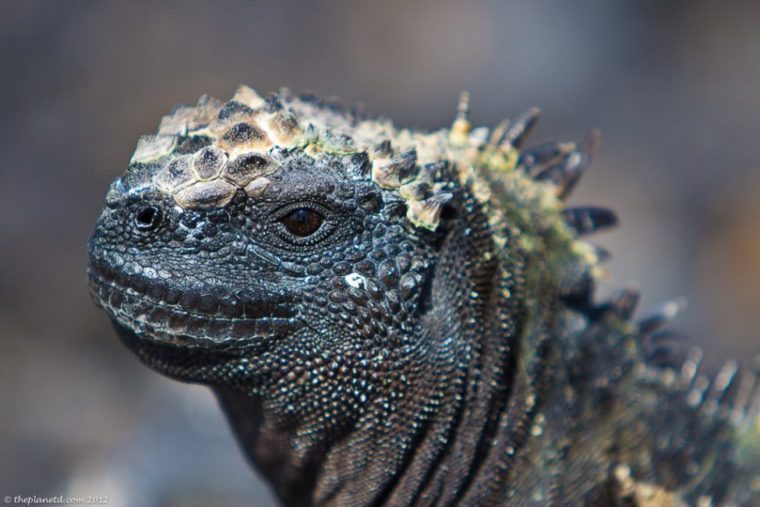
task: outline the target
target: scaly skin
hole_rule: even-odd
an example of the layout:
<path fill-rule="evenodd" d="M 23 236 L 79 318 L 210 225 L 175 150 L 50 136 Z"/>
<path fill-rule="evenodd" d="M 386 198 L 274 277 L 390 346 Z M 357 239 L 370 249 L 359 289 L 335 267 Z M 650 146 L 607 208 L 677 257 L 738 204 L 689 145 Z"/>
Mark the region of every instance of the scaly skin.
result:
<path fill-rule="evenodd" d="M 758 500 L 758 399 L 754 373 L 739 374 L 730 362 L 713 381 L 699 373 L 698 350 L 681 355 L 661 327 L 675 306 L 637 324 L 630 322 L 637 295 L 629 290 L 600 305 L 592 302 L 601 251 L 577 238 L 614 222 L 614 214 L 599 208 L 565 208 L 563 202 L 587 164 L 599 137 L 592 133 L 583 144 L 547 144 L 519 151 L 537 116 L 536 111 L 491 130 L 470 128 L 464 99 L 452 128 L 429 133 L 396 129 L 387 121 L 361 118 L 315 98 L 295 98 L 285 91 L 263 98 L 243 86 L 226 105 L 204 96 L 196 106 L 181 106 L 162 121 L 158 135 L 142 137 L 126 173 L 113 183 L 89 246 L 91 293 L 110 316 L 121 338 L 149 367 L 176 379 L 207 384 L 216 392 L 247 455 L 286 505 L 751 505 Z"/>

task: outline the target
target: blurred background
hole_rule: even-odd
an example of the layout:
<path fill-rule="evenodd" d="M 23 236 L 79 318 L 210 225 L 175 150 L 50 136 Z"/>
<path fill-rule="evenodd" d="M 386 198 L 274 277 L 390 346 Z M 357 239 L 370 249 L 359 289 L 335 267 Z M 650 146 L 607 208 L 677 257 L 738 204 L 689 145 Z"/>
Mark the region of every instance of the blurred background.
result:
<path fill-rule="evenodd" d="M 471 91 L 473 123 L 490 126 L 535 104 L 545 113 L 533 140 L 577 140 L 592 126 L 604 131 L 603 148 L 572 201 L 613 206 L 620 214 L 622 227 L 597 239 L 613 251 L 608 288 L 635 281 L 644 291 L 641 314 L 676 296 L 687 296 L 691 306 L 674 324 L 704 346 L 711 366 L 735 355 L 747 361 L 760 350 L 760 56 L 760 2 L 556 0 L 490 1 L 205 1 L 128 2 L 3 0 L 0 4 L 0 323 L 0 495 L 107 495 L 111 506 L 273 505 L 269 491 L 247 468 L 211 395 L 204 388 L 171 382 L 143 367 L 118 343 L 104 314 L 91 305 L 86 284 L 86 245 L 109 183 L 124 170 L 139 134 L 155 132 L 159 119 L 176 103 L 193 102 L 204 92 L 225 99 L 243 82 L 263 93 L 283 86 L 340 97 L 347 106 L 361 101 L 369 113 L 388 115 L 401 125 L 431 129 L 450 125 L 460 90 Z"/>

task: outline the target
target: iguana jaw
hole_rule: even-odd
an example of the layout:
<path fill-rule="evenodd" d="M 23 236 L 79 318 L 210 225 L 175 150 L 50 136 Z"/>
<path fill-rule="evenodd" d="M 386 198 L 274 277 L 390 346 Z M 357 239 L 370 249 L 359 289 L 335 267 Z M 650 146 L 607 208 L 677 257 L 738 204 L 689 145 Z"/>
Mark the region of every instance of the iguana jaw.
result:
<path fill-rule="evenodd" d="M 236 346 L 244 348 L 264 339 L 275 329 L 282 333 L 298 329 L 293 310 L 284 305 L 272 304 L 270 300 L 252 301 L 221 307 L 216 296 L 206 296 L 214 299 L 214 306 L 207 305 L 201 297 L 194 308 L 168 301 L 195 299 L 195 294 L 176 293 L 168 287 L 151 290 L 150 294 L 141 292 L 130 286 L 111 280 L 91 269 L 89 274 L 91 295 L 96 304 L 102 308 L 120 325 L 130 329 L 142 340 L 184 347 L 213 349 L 217 347 L 229 349 Z"/>

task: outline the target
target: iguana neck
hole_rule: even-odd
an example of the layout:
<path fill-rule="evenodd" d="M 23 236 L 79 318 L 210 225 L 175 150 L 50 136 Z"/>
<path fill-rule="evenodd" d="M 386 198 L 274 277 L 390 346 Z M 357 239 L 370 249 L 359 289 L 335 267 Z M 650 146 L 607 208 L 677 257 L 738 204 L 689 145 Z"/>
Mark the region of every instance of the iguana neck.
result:
<path fill-rule="evenodd" d="M 357 505 L 414 503 L 419 498 L 453 501 L 463 497 L 472 483 L 479 480 L 508 398 L 512 381 L 516 338 L 520 327 L 513 317 L 518 314 L 519 300 L 513 276 L 507 276 L 496 255 L 484 255 L 484 243 L 463 236 L 472 234 L 472 225 L 451 231 L 432 275 L 429 310 L 421 317 L 416 339 L 420 345 L 406 364 L 404 373 L 406 381 L 399 385 L 389 385 L 368 402 L 361 414 L 343 434 L 317 439 L 299 437 L 297 427 L 282 429 L 276 414 L 255 398 L 226 391 L 219 391 L 220 400 L 250 458 L 273 484 L 278 495 L 288 505 L 311 504 Z"/>

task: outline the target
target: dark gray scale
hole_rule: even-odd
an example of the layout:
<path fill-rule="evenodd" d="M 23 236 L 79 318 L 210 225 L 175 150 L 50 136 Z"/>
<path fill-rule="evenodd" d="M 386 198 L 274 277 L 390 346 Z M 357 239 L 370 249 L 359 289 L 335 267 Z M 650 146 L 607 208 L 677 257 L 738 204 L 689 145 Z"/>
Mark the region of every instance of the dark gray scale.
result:
<path fill-rule="evenodd" d="M 616 226 L 618 222 L 615 213 L 611 210 L 606 208 L 592 207 L 573 207 L 562 210 L 562 216 L 567 224 L 578 236 L 582 236 L 594 233 L 598 231 Z"/>
<path fill-rule="evenodd" d="M 580 149 L 575 149 L 567 153 L 563 153 L 560 160 L 542 164 L 542 168 L 534 176 L 535 181 L 549 181 L 557 188 L 557 194 L 560 199 L 565 200 L 573 190 L 598 149 L 601 139 L 600 131 L 591 131 L 581 144 Z"/>
<path fill-rule="evenodd" d="M 525 140 L 527 139 L 540 118 L 540 110 L 537 108 L 532 108 L 517 117 L 505 131 L 498 143 L 500 145 L 505 145 L 520 149 Z"/>
<path fill-rule="evenodd" d="M 244 116 L 251 115 L 254 111 L 253 109 L 237 101 L 232 100 L 225 103 L 219 111 L 217 118 L 220 120 L 224 121 L 237 116 Z"/>

